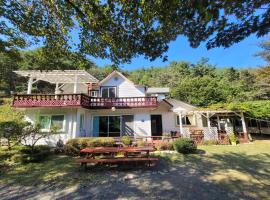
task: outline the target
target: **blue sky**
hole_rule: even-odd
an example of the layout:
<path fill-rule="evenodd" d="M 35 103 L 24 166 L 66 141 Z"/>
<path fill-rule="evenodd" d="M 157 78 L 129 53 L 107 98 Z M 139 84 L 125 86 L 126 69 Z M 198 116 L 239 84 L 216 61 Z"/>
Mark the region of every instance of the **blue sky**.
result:
<path fill-rule="evenodd" d="M 218 67 L 229 67 L 244 68 L 257 67 L 265 65 L 265 61 L 259 57 L 256 57 L 253 55 L 262 50 L 258 47 L 258 43 L 262 41 L 265 38 L 258 38 L 253 35 L 227 49 L 221 48 L 215 48 L 210 50 L 206 50 L 205 43 L 202 43 L 197 49 L 191 48 L 186 38 L 182 37 L 179 37 L 174 41 L 169 44 L 169 49 L 166 55 L 168 55 L 168 62 L 162 62 L 162 59 L 156 59 L 155 61 L 151 62 L 143 57 L 134 58 L 130 64 L 123 64 L 119 65 L 126 70 L 138 69 L 136 68 L 155 66 L 163 66 L 167 65 L 170 61 L 186 61 L 194 63 L 201 59 L 203 57 L 209 58 L 209 63 L 216 65 Z M 109 60 L 90 58 L 99 66 L 103 66 L 106 64 L 110 64 Z"/>

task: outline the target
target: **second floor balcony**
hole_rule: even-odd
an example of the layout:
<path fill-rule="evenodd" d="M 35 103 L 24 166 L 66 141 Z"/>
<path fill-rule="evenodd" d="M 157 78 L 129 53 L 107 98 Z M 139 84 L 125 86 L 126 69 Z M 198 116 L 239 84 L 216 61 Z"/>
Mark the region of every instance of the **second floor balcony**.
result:
<path fill-rule="evenodd" d="M 157 107 L 157 97 L 127 97 L 111 98 L 93 97 L 83 94 L 28 94 L 22 95 L 14 95 L 13 104 L 14 107 L 26 108 L 35 107 L 82 107 L 90 109 L 109 109 L 113 107 L 118 108 L 134 108 Z"/>

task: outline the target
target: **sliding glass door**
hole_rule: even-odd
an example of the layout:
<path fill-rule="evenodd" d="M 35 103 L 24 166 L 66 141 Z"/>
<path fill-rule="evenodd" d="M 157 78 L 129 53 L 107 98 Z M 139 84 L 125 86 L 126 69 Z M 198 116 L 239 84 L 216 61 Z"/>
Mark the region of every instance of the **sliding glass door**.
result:
<path fill-rule="evenodd" d="M 125 135 L 134 136 L 133 125 L 134 116 L 132 115 L 124 115 L 122 116 L 94 116 L 93 119 L 93 134 L 91 134 L 95 137 L 119 137 Z"/>
<path fill-rule="evenodd" d="M 120 135 L 120 126 L 121 122 L 120 120 L 120 116 L 100 116 L 99 119 L 99 136 L 102 137 L 119 137 Z"/>

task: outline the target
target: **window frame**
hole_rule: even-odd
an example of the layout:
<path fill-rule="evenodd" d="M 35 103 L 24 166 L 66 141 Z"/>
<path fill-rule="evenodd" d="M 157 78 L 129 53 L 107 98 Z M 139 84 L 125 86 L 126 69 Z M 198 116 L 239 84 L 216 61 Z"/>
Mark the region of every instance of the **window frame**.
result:
<path fill-rule="evenodd" d="M 65 114 L 40 114 L 38 117 L 38 122 L 40 121 L 40 117 L 45 116 L 49 117 L 49 122 L 50 120 L 49 125 L 49 129 L 41 129 L 42 132 L 48 132 L 50 131 L 52 127 L 51 128 L 52 124 L 52 116 L 64 116 L 63 123 L 63 128 L 59 130 L 57 130 L 57 132 L 62 133 L 66 131 L 66 118 Z"/>
<path fill-rule="evenodd" d="M 100 89 L 100 97 L 105 98 L 117 98 L 118 97 L 118 93 L 117 88 L 116 86 L 101 86 Z M 110 97 L 109 94 L 110 94 L 109 91 L 110 88 L 113 88 L 115 92 L 115 97 Z M 103 96 L 102 93 L 103 95 L 103 90 L 107 89 L 105 90 L 107 90 L 107 97 L 103 97 Z"/>
<path fill-rule="evenodd" d="M 99 90 L 90 90 L 90 96 L 93 97 L 98 97 L 99 95 Z M 96 95 L 93 95 L 94 94 Z"/>
<path fill-rule="evenodd" d="M 192 127 L 193 126 L 197 126 L 197 123 L 195 115 L 186 115 L 182 116 L 182 119 L 183 120 L 183 118 L 185 118 L 185 121 L 188 116 L 192 116 L 193 118 L 194 125 L 193 123 L 192 125 L 192 121 L 190 125 L 182 122 L 182 126 L 187 126 Z M 175 115 L 175 124 L 178 128 L 180 126 L 180 122 L 179 115 Z"/>

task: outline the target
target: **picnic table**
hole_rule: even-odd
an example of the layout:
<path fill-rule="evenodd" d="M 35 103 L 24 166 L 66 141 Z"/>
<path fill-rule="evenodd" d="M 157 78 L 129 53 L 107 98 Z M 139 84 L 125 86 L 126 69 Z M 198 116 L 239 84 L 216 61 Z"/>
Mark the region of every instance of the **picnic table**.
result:
<path fill-rule="evenodd" d="M 155 151 L 153 147 L 95 147 L 91 148 L 85 148 L 81 150 L 81 153 L 83 153 L 87 155 L 77 160 L 78 163 L 81 163 L 81 165 L 87 165 L 87 163 L 96 163 L 105 164 L 129 162 L 148 161 L 149 165 L 150 166 L 152 162 L 156 161 L 159 159 L 150 157 L 150 152 L 151 152 Z M 97 158 L 96 156 L 101 154 L 109 154 L 109 157 L 101 158 Z M 119 153 L 123 153 L 125 157 L 117 157 L 115 156 Z"/>

